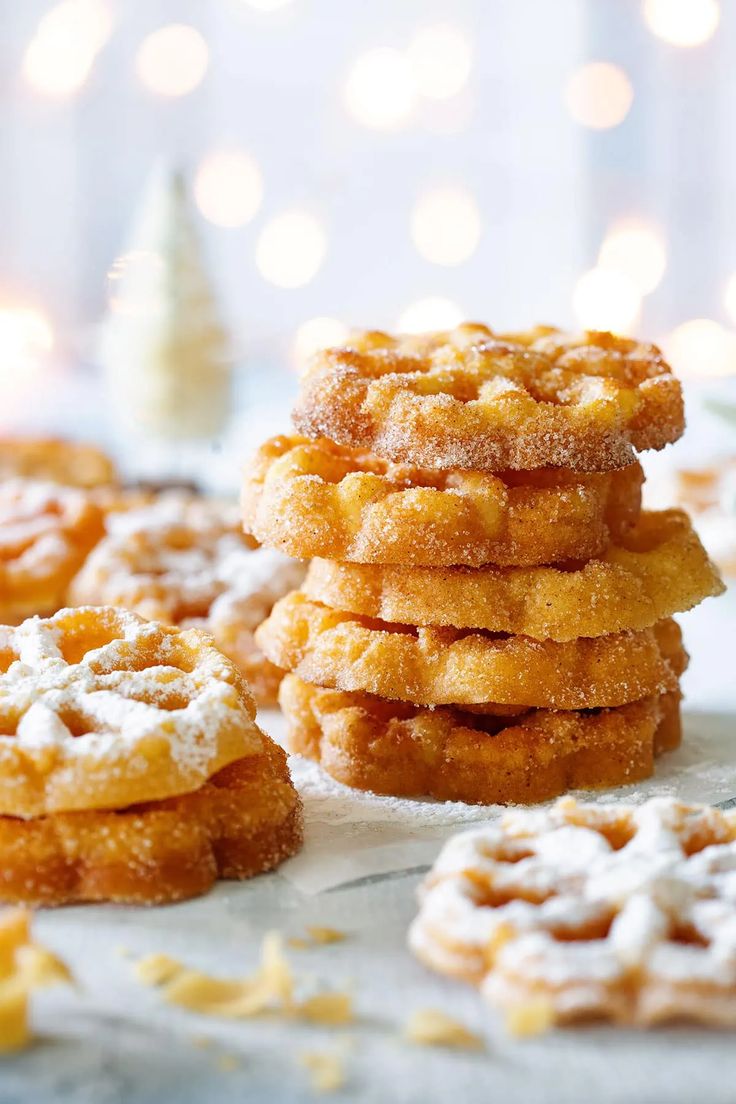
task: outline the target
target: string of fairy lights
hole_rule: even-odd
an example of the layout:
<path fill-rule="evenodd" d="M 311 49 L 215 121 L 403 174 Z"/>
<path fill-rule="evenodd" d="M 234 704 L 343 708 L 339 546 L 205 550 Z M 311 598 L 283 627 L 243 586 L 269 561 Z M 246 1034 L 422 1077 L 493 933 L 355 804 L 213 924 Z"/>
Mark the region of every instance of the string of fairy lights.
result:
<path fill-rule="evenodd" d="M 378 46 L 360 52 L 347 66 L 339 92 L 345 113 L 355 124 L 375 131 L 394 132 L 410 127 L 425 104 L 449 104 L 442 126 L 462 128 L 470 109 L 469 86 L 477 60 L 469 34 L 458 24 L 440 23 L 419 27 L 403 46 Z M 594 267 L 579 276 L 572 293 L 572 311 L 581 327 L 631 332 L 636 328 L 644 299 L 662 282 L 668 263 L 666 238 L 660 226 L 633 213 L 607 227 Z M 98 59 L 114 32 L 123 7 L 108 0 L 60 0 L 43 15 L 24 51 L 21 78 L 34 95 L 66 101 L 81 93 Z M 471 189 L 462 184 L 426 187 L 416 195 L 407 230 L 418 255 L 433 266 L 462 266 L 477 251 L 483 230 L 482 211 Z M 267 189 L 262 169 L 252 151 L 234 145 L 211 149 L 202 156 L 193 175 L 193 196 L 201 216 L 214 226 L 227 230 L 239 229 L 257 218 Z M 318 273 L 330 247 L 328 226 L 312 211 L 296 207 L 277 212 L 259 226 L 253 259 L 263 280 L 279 289 L 304 288 Z M 149 32 L 137 46 L 134 57 L 135 77 L 149 94 L 172 99 L 190 96 L 207 80 L 211 54 L 206 38 L 195 26 L 173 22 Z M 577 66 L 559 93 L 572 121 L 585 129 L 608 130 L 624 124 L 637 93 L 624 67 L 600 57 Z M 701 375 L 719 375 L 736 372 L 736 334 L 712 318 L 688 319 L 663 340 L 676 369 L 688 375 L 696 364 Z M 687 49 L 705 44 L 719 29 L 719 0 L 641 0 L 641 16 L 650 33 L 674 48 Z M 21 305 L 0 309 L 0 347 L 17 361 L 49 353 L 55 339 L 49 319 L 37 308 Z M 464 318 L 463 305 L 441 296 L 432 296 L 408 304 L 395 321 L 398 328 L 409 332 L 454 326 Z M 298 329 L 293 353 L 299 362 L 321 345 L 338 342 L 346 336 L 345 325 L 334 317 L 310 317 Z M 300 0 L 228 0 L 230 8 L 249 7 L 267 15 Z M 723 309 L 736 327 L 736 272 L 723 290 Z"/>

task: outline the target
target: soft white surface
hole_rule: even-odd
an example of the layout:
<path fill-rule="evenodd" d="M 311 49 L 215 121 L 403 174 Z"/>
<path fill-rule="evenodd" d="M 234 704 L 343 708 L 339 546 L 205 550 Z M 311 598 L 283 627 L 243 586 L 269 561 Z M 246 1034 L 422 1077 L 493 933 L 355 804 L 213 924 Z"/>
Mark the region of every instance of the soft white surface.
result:
<path fill-rule="evenodd" d="M 70 1104 L 182 1104 L 231 1100 L 244 1104 L 288 1104 L 315 1099 L 296 1057 L 301 1050 L 329 1048 L 344 1032 L 355 1041 L 347 1061 L 350 1077 L 347 1090 L 328 1099 L 397 1104 L 455 1099 L 466 1104 L 494 1101 L 515 1104 L 689 1104 L 698 1099 L 717 1104 L 733 1102 L 736 1055 L 733 1034 L 681 1029 L 638 1034 L 601 1027 L 562 1031 L 527 1041 L 508 1040 L 473 990 L 434 976 L 417 964 L 405 949 L 406 929 L 415 912 L 416 867 L 431 862 L 443 838 L 467 819 L 488 817 L 494 810 L 363 797 L 322 779 L 315 767 L 294 764 L 307 809 L 306 850 L 277 874 L 237 886 L 224 884 L 208 897 L 188 904 L 152 911 L 98 907 L 68 909 L 39 916 L 39 936 L 70 961 L 82 984 L 80 992 L 53 991 L 36 998 L 37 1025 L 45 1038 L 27 1054 L 0 1062 L 0 1104 L 64 1100 Z M 309 923 L 334 926 L 351 934 L 344 944 L 288 953 L 297 970 L 331 986 L 353 983 L 360 1022 L 343 1032 L 267 1020 L 222 1023 L 163 1007 L 157 992 L 141 987 L 119 949 L 122 944 L 136 956 L 160 950 L 229 977 L 254 968 L 262 933 L 272 928 L 298 936 Z M 688 799 L 724 800 L 736 794 L 736 691 L 733 674 L 733 631 L 736 626 L 736 593 L 682 618 L 693 660 L 687 679 L 687 733 L 684 749 L 664 759 L 655 780 L 619 792 L 638 801 L 653 792 L 677 793 Z M 439 1006 L 488 1036 L 487 1051 L 481 1055 L 414 1048 L 396 1038 L 408 1013 L 425 1006 Z M 237 1055 L 242 1067 L 231 1073 L 216 1069 L 221 1054 Z M 217 1042 L 199 1050 L 191 1040 L 206 1034 Z M 264 724 L 274 730 L 274 715 L 265 715 Z"/>

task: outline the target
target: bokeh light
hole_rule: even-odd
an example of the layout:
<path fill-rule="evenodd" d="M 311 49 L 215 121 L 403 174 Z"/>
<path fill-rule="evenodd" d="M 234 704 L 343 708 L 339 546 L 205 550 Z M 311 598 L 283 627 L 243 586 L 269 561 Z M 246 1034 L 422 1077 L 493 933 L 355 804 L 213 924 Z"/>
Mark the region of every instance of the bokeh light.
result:
<path fill-rule="evenodd" d="M 663 342 L 664 351 L 676 373 L 684 378 L 709 378 L 736 374 L 736 335 L 715 321 L 707 318 L 697 318 L 679 325 Z"/>
<path fill-rule="evenodd" d="M 652 32 L 668 44 L 680 47 L 693 47 L 701 45 L 710 39 L 717 29 L 720 18 L 720 8 L 717 0 L 644 0 L 643 13 L 645 21 Z"/>
<path fill-rule="evenodd" d="M 113 21 L 108 3 L 103 0 L 63 0 L 48 11 L 39 22 L 37 29 L 26 50 L 23 60 L 23 77 L 35 91 L 45 96 L 63 98 L 72 95 L 83 87 L 89 76 L 96 57 L 107 41 L 112 31 Z"/>
<path fill-rule="evenodd" d="M 268 282 L 283 288 L 297 288 L 309 283 L 321 266 L 326 252 L 327 238 L 321 223 L 311 213 L 295 210 L 284 212 L 270 220 L 261 231 L 256 246 L 256 264 L 261 274 Z"/>
<path fill-rule="evenodd" d="M 45 314 L 35 307 L 13 304 L 0 304 L 0 385 L 6 407 L 20 399 L 42 370 L 45 358 L 53 347 L 54 337 L 51 325 Z"/>
<path fill-rule="evenodd" d="M 614 224 L 605 236 L 599 254 L 598 263 L 600 267 L 624 273 L 637 287 L 641 294 L 648 294 L 658 286 L 665 272 L 667 261 L 666 246 L 662 235 L 656 227 L 637 219 L 625 219 Z"/>
<path fill-rule="evenodd" d="M 469 88 L 465 88 L 462 92 L 448 100 L 440 101 L 436 99 L 422 115 L 422 123 L 425 130 L 438 134 L 457 134 L 467 130 L 477 105 L 476 97 Z"/>
<path fill-rule="evenodd" d="M 344 90 L 345 105 L 348 111 L 356 121 L 367 127 L 382 130 L 396 130 L 406 124 L 411 116 L 416 102 L 416 88 L 405 55 L 393 48 L 381 47 L 366 51 L 355 60 L 348 74 Z"/>
<path fill-rule="evenodd" d="M 349 327 L 335 317 L 321 316 L 304 321 L 297 329 L 293 344 L 293 353 L 298 371 L 303 371 L 314 353 L 321 349 L 346 343 L 349 333 Z"/>
<path fill-rule="evenodd" d="M 577 321 L 584 329 L 601 330 L 624 334 L 629 333 L 637 320 L 641 304 L 640 292 L 636 284 L 622 272 L 598 267 L 583 274 L 578 281 L 573 292 L 573 308 Z"/>
<path fill-rule="evenodd" d="M 221 150 L 208 154 L 201 162 L 195 175 L 193 189 L 196 202 L 203 216 L 216 225 L 228 228 L 243 226 L 251 220 L 260 206 L 263 194 L 263 184 L 260 170 L 254 159 L 245 152 L 236 150 Z"/>
<path fill-rule="evenodd" d="M 437 264 L 451 266 L 460 264 L 472 254 L 478 245 L 482 227 L 480 214 L 476 201 L 470 192 L 459 186 L 430 188 L 420 196 L 411 214 L 411 234 L 417 251 L 426 259 Z"/>
<path fill-rule="evenodd" d="M 465 314 L 459 305 L 450 299 L 439 296 L 430 296 L 418 300 L 407 306 L 397 319 L 396 325 L 399 332 L 406 333 L 420 333 L 433 330 L 450 330 L 465 320 Z"/>
<path fill-rule="evenodd" d="M 421 94 L 431 99 L 448 99 L 462 91 L 468 81 L 472 62 L 472 51 L 467 36 L 458 28 L 450 24 L 435 24 L 419 30 L 412 39 L 406 51 L 408 65 L 416 86 Z"/>
<path fill-rule="evenodd" d="M 136 69 L 142 84 L 150 91 L 162 96 L 177 97 L 191 93 L 202 81 L 209 65 L 209 50 L 205 39 L 194 27 L 184 24 L 170 24 L 150 33 L 141 43 L 136 56 Z"/>
<path fill-rule="evenodd" d="M 593 129 L 607 129 L 619 125 L 629 112 L 633 99 L 633 88 L 626 73 L 619 66 L 606 62 L 592 62 L 581 66 L 573 72 L 568 81 L 565 92 L 565 98 L 568 109 L 576 122 Z"/>

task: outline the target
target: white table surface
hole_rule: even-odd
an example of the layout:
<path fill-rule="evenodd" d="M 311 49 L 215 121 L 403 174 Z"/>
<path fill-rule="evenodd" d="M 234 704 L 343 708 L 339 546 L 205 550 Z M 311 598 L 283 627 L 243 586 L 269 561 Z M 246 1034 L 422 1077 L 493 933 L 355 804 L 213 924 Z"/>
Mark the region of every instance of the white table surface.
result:
<path fill-rule="evenodd" d="M 182 905 L 152 910 L 106 907 L 72 908 L 38 914 L 37 935 L 69 961 L 82 988 L 44 992 L 33 1001 L 39 1041 L 25 1054 L 0 1061 L 0 1104 L 59 1101 L 75 1104 L 155 1104 L 231 1101 L 279 1104 L 315 1099 L 297 1055 L 304 1050 L 333 1050 L 338 1039 L 349 1035 L 347 1088 L 330 1099 L 372 1103 L 435 1101 L 572 1104 L 694 1104 L 731 1104 L 736 1098 L 736 1040 L 729 1034 L 684 1028 L 638 1033 L 597 1026 L 559 1031 L 531 1040 L 510 1040 L 472 989 L 431 975 L 405 949 L 405 932 L 415 910 L 414 892 L 421 873 L 414 869 L 367 877 L 321 892 L 303 893 L 296 882 L 276 873 L 242 885 L 222 884 L 208 897 Z M 328 987 L 353 986 L 358 1019 L 349 1029 L 331 1030 L 268 1018 L 227 1023 L 165 1007 L 158 992 L 142 987 L 133 974 L 134 959 L 161 950 L 197 967 L 231 978 L 255 968 L 263 933 L 276 928 L 287 936 L 301 936 L 307 923 L 332 926 L 349 933 L 344 943 L 287 953 L 299 975 L 309 975 Z M 732 593 L 683 619 L 693 660 L 686 684 L 689 696 L 686 732 L 703 743 L 705 761 L 710 740 L 721 749 L 708 769 L 719 773 L 719 796 L 736 792 L 736 743 L 730 759 L 730 737 L 736 741 L 736 688 L 733 631 L 736 626 L 736 594 Z M 400 1040 L 400 1029 L 411 1011 L 428 1006 L 443 1008 L 486 1037 L 488 1046 L 482 1055 L 417 1047 Z M 356 839 L 355 868 L 359 878 L 374 842 L 375 825 L 351 827 Z M 683 790 L 697 783 L 700 767 L 692 762 L 682 768 Z M 319 831 L 309 795 L 307 850 Z M 221 1055 L 236 1056 L 239 1068 L 225 1072 L 217 1067 Z M 201 1050 L 192 1041 L 206 1034 L 213 1046 Z M 348 826 L 332 825 L 336 841 Z"/>

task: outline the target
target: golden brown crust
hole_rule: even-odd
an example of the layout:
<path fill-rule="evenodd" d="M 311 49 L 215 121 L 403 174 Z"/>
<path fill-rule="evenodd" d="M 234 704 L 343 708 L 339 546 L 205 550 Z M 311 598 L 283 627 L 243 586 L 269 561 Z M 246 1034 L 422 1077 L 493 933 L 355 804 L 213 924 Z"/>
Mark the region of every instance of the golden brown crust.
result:
<path fill-rule="evenodd" d="M 344 693 L 312 686 L 289 674 L 282 683 L 279 699 L 287 720 L 289 750 L 315 760 L 335 779 L 354 788 L 397 796 L 424 796 L 482 804 L 527 803 L 546 800 L 571 788 L 615 786 L 651 776 L 655 754 L 678 745 L 679 700 L 675 692 L 661 700 L 655 697 L 612 709 L 590 712 L 531 711 L 513 718 L 485 716 L 453 707 L 425 709 L 354 693 Z"/>
<path fill-rule="evenodd" d="M 536 641 L 528 637 L 495 635 L 479 631 L 393 625 L 338 611 L 309 600 L 299 591 L 279 601 L 255 635 L 259 645 L 268 659 L 310 683 L 346 691 L 361 691 L 385 698 L 429 706 L 450 703 L 495 703 L 554 709 L 577 709 L 619 705 L 674 688 L 674 673 L 661 651 L 654 628 L 562 642 Z"/>
<path fill-rule="evenodd" d="M 230 762 L 261 753 L 264 737 L 255 723 L 255 703 L 241 674 L 204 633 L 159 625 L 120 608 L 63 609 L 47 620 L 31 619 L 16 629 L 0 627 L 0 814 L 29 817 L 70 810 L 122 808 L 142 800 L 156 800 L 192 791 Z"/>
<path fill-rule="evenodd" d="M 489 565 L 478 569 L 365 565 L 314 559 L 302 588 L 309 598 L 338 609 L 389 622 L 474 628 L 560 641 L 650 627 L 658 621 L 694 607 L 706 597 L 723 593 L 723 585 L 684 512 L 674 510 L 642 514 L 639 523 L 596 559 L 566 568 L 551 566 L 501 568 Z"/>
<path fill-rule="evenodd" d="M 535 564 L 592 556 L 603 551 L 610 535 L 620 536 L 638 519 L 643 473 L 637 463 L 615 472 L 579 474 L 548 469 L 526 473 L 445 472 L 391 463 L 364 451 L 296 436 L 272 438 L 259 449 L 246 471 L 242 494 L 244 529 L 263 543 L 300 558 L 316 556 L 357 562 L 436 565 Z"/>
<path fill-rule="evenodd" d="M 53 613 L 63 604 L 67 586 L 89 552 L 104 534 L 104 513 L 84 490 L 29 480 L 9 479 L 0 483 L 0 623 L 15 624 L 29 616 Z"/>
<path fill-rule="evenodd" d="M 115 483 L 117 476 L 113 462 L 102 450 L 92 445 L 55 438 L 0 437 L 0 479 L 19 478 L 48 481 L 69 486 L 92 488 Z"/>
<path fill-rule="evenodd" d="M 477 324 L 465 324 L 452 331 L 399 337 L 377 332 L 356 335 L 348 346 L 319 352 L 304 380 L 294 415 L 295 428 L 311 437 L 327 437 L 343 445 L 367 448 L 387 458 L 426 467 L 483 471 L 559 467 L 582 471 L 605 471 L 632 463 L 635 450 L 659 448 L 677 439 L 685 428 L 681 388 L 657 347 L 607 333 L 587 332 L 575 337 L 544 328 L 505 337 Z"/>
<path fill-rule="evenodd" d="M 133 904 L 163 904 L 205 893 L 217 878 L 244 879 L 273 868 L 298 850 L 302 841 L 302 805 L 290 779 L 284 752 L 268 739 L 261 754 L 230 764 L 192 794 L 117 811 L 89 811 L 51 815 L 28 821 L 0 816 L 0 901 L 48 906 L 78 902 L 105 901 Z"/>

